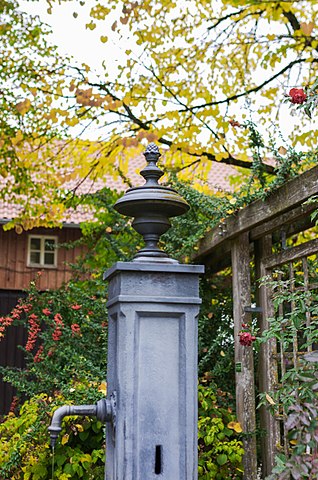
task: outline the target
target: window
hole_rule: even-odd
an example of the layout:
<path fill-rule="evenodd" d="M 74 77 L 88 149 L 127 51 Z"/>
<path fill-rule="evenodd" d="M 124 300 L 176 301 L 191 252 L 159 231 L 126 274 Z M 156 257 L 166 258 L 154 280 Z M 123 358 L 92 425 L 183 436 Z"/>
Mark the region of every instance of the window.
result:
<path fill-rule="evenodd" d="M 29 236 L 28 251 L 28 266 L 41 267 L 49 267 L 53 268 L 57 266 L 57 237 L 49 236 L 31 235 Z"/>

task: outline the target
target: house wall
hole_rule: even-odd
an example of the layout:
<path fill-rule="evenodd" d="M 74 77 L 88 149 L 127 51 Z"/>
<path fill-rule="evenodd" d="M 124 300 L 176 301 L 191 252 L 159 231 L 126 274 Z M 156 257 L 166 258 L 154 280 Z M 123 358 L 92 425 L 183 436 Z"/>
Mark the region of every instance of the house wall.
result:
<path fill-rule="evenodd" d="M 67 264 L 76 262 L 76 258 L 84 251 L 82 247 L 67 249 L 63 247 L 58 249 L 56 268 L 35 268 L 27 266 L 28 240 L 28 235 L 45 235 L 58 237 L 58 243 L 66 243 L 79 239 L 81 235 L 80 228 L 45 229 L 40 228 L 18 234 L 13 230 L 5 231 L 0 226 L 0 316 L 6 316 L 15 306 L 19 298 L 25 296 L 24 289 L 28 288 L 31 281 L 37 278 L 37 286 L 39 290 L 54 289 L 60 287 L 63 282 L 67 282 L 72 276 L 71 268 Z M 0 339 L 0 365 L 21 368 L 25 368 L 25 361 L 23 353 L 17 346 L 26 344 L 26 329 L 21 326 L 10 327 L 10 334 Z M 3 382 L 0 375 L 0 415 L 8 413 L 13 398 L 15 394 L 15 390 L 10 384 Z M 38 271 L 41 271 L 41 276 L 38 276 Z"/>
<path fill-rule="evenodd" d="M 28 238 L 29 234 L 39 235 L 58 236 L 58 243 L 65 243 L 73 241 L 80 238 L 81 233 L 79 228 L 61 228 L 51 229 L 39 228 L 18 234 L 13 230 L 5 231 L 0 227 L 0 289 L 11 290 L 22 290 L 28 287 L 31 281 L 37 278 L 37 273 L 40 269 L 42 273 L 38 279 L 37 284 L 39 290 L 54 289 L 59 287 L 63 282 L 67 282 L 71 277 L 72 273 L 68 263 L 76 263 L 76 259 L 83 251 L 83 247 L 77 247 L 69 249 L 62 247 L 58 249 L 57 264 L 57 268 L 36 268 L 27 266 Z"/>

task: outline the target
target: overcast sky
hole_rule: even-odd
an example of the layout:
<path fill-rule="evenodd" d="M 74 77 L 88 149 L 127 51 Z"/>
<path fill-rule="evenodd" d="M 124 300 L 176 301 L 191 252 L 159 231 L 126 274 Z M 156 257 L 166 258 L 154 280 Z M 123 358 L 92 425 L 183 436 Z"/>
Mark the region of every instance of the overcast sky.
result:
<path fill-rule="evenodd" d="M 59 47 L 59 52 L 69 54 L 81 62 L 87 63 L 92 68 L 102 73 L 102 62 L 106 60 L 110 64 L 116 65 L 119 59 L 124 56 L 128 43 L 123 41 L 119 44 L 118 39 L 111 29 L 112 20 L 101 22 L 97 22 L 97 26 L 93 31 L 85 28 L 85 25 L 90 22 L 89 14 L 92 4 L 92 0 L 86 0 L 84 6 L 79 6 L 78 2 L 63 2 L 59 5 L 54 3 L 52 9 L 52 14 L 47 13 L 47 4 L 46 0 L 33 1 L 19 0 L 21 9 L 33 15 L 39 15 L 42 21 L 48 24 L 52 28 L 51 42 Z M 110 39 L 107 43 L 103 43 L 99 40 L 101 36 L 106 36 Z M 74 10 L 78 15 L 76 19 L 73 15 Z"/>

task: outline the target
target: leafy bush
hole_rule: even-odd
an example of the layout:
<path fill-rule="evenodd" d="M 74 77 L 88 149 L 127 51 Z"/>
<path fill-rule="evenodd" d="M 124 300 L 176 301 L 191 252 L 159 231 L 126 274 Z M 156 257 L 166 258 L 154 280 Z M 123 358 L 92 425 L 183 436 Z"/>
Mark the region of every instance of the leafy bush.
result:
<path fill-rule="evenodd" d="M 4 378 L 17 388 L 18 395 L 22 398 L 26 395 L 29 399 L 21 407 L 19 414 L 15 416 L 15 409 L 13 404 L 9 414 L 0 425 L 0 478 L 4 480 L 9 479 L 38 480 L 51 478 L 52 456 L 49 444 L 48 428 L 54 408 L 63 404 L 73 404 L 94 403 L 105 394 L 105 388 L 100 388 L 105 384 L 107 347 L 107 315 L 105 305 L 105 287 L 95 279 L 84 282 L 72 282 L 55 291 L 39 292 L 32 282 L 27 298 L 21 300 L 2 325 L 9 329 L 11 324 L 25 325 L 27 330 L 26 344 L 22 347 L 26 360 L 26 368 L 22 370 L 6 367 L 1 368 Z M 104 477 L 104 429 L 100 422 L 91 419 L 79 417 L 64 419 L 60 441 L 56 445 L 54 463 L 54 478 L 65 480 L 69 478 L 86 480 Z"/>
<path fill-rule="evenodd" d="M 39 480 L 58 477 L 59 480 L 76 479 L 90 480 L 104 478 L 104 427 L 99 421 L 85 417 L 66 417 L 63 421 L 61 434 L 55 448 L 54 459 L 50 450 L 48 429 L 54 409 L 60 405 L 77 403 L 80 396 L 84 397 L 88 385 L 78 383 L 69 388 L 64 395 L 58 394 L 53 397 L 43 394 L 34 396 L 22 405 L 19 415 L 12 413 L 5 417 L 0 425 L 0 479 L 5 480 Z M 242 468 L 242 444 L 238 439 L 238 435 L 241 430 L 229 408 L 218 405 L 214 387 L 199 386 L 199 480 L 241 478 Z M 94 403 L 105 394 L 104 385 L 92 384 L 90 387 Z M 226 394 L 219 391 L 219 401 L 226 399 Z M 54 461 L 54 476 L 52 477 L 52 466 Z"/>
<path fill-rule="evenodd" d="M 218 480 L 227 479 L 237 479 L 242 478 L 243 469 L 242 468 L 243 445 L 239 438 L 239 434 L 242 430 L 240 424 L 236 421 L 231 409 L 224 406 L 220 406 L 220 402 L 224 401 L 227 395 L 214 387 L 204 387 L 199 384 L 199 480 L 207 480 L 214 479 Z M 217 399 L 217 391 L 220 395 Z"/>
<path fill-rule="evenodd" d="M 55 478 L 60 480 L 75 479 L 88 480 L 92 479 L 103 478 L 104 466 L 104 435 L 101 423 L 96 420 L 80 417 L 72 417 L 64 419 L 60 440 L 56 446 L 53 458 L 49 444 L 48 428 L 51 416 L 55 406 L 74 403 L 71 393 L 68 398 L 58 395 L 53 398 L 44 394 L 38 395 L 27 401 L 23 405 L 18 416 L 13 413 L 9 414 L 0 425 L 0 479 L 5 480 L 37 480 Z M 83 395 L 83 386 L 74 386 L 73 392 L 78 389 L 77 393 Z M 95 385 L 95 397 L 100 398 L 102 394 Z"/>
<path fill-rule="evenodd" d="M 55 291 L 38 292 L 35 283 L 32 283 L 27 298 L 21 299 L 16 307 L 6 319 L 6 329 L 10 328 L 10 323 L 26 326 L 27 332 L 27 340 L 25 345 L 20 347 L 24 352 L 26 360 L 26 368 L 22 370 L 14 368 L 2 367 L 0 369 L 5 381 L 9 382 L 16 387 L 19 395 L 25 394 L 29 397 L 42 393 L 52 394 L 56 391 L 60 392 L 69 387 L 70 382 L 102 382 L 106 375 L 107 337 L 107 318 L 104 287 L 97 281 L 91 280 L 84 283 L 71 282 Z M 89 388 L 85 400 L 89 400 Z"/>
<path fill-rule="evenodd" d="M 231 393 L 234 398 L 235 392 L 235 373 L 234 350 L 234 326 L 232 318 L 232 302 L 231 277 L 227 270 L 211 278 L 208 271 L 200 281 L 200 293 L 202 300 L 198 325 L 199 367 L 199 376 L 208 381 L 212 381 L 218 385 L 222 385 L 222 389 L 227 392 Z M 234 407 L 235 402 L 232 397 L 228 397 L 229 406 Z"/>
<path fill-rule="evenodd" d="M 291 396 L 293 403 L 289 406 L 285 424 L 290 444 L 293 447 L 289 455 L 281 453 L 276 456 L 276 464 L 271 475 L 266 480 L 290 480 L 314 479 L 318 478 L 318 458 L 317 454 L 318 432 L 318 406 L 317 395 L 318 389 L 317 385 L 318 378 L 318 374 L 315 368 L 309 367 L 309 370 L 303 371 L 298 376 L 298 382 L 300 386 L 294 390 Z M 297 395 L 300 390 L 301 396 Z"/>

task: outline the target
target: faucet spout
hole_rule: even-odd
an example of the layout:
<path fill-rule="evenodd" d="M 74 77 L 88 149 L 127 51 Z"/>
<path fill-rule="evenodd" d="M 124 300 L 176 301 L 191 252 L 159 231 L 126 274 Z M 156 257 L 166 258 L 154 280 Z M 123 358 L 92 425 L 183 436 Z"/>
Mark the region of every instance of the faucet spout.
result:
<path fill-rule="evenodd" d="M 114 421 L 115 417 L 115 409 L 116 405 L 112 399 L 101 399 L 94 405 L 85 405 L 81 406 L 65 405 L 60 407 L 54 412 L 51 423 L 50 427 L 48 429 L 50 433 L 50 439 L 51 447 L 54 448 L 57 439 L 62 429 L 62 421 L 64 417 L 69 416 L 84 416 L 95 417 L 99 420 L 104 423 L 107 421 Z"/>

